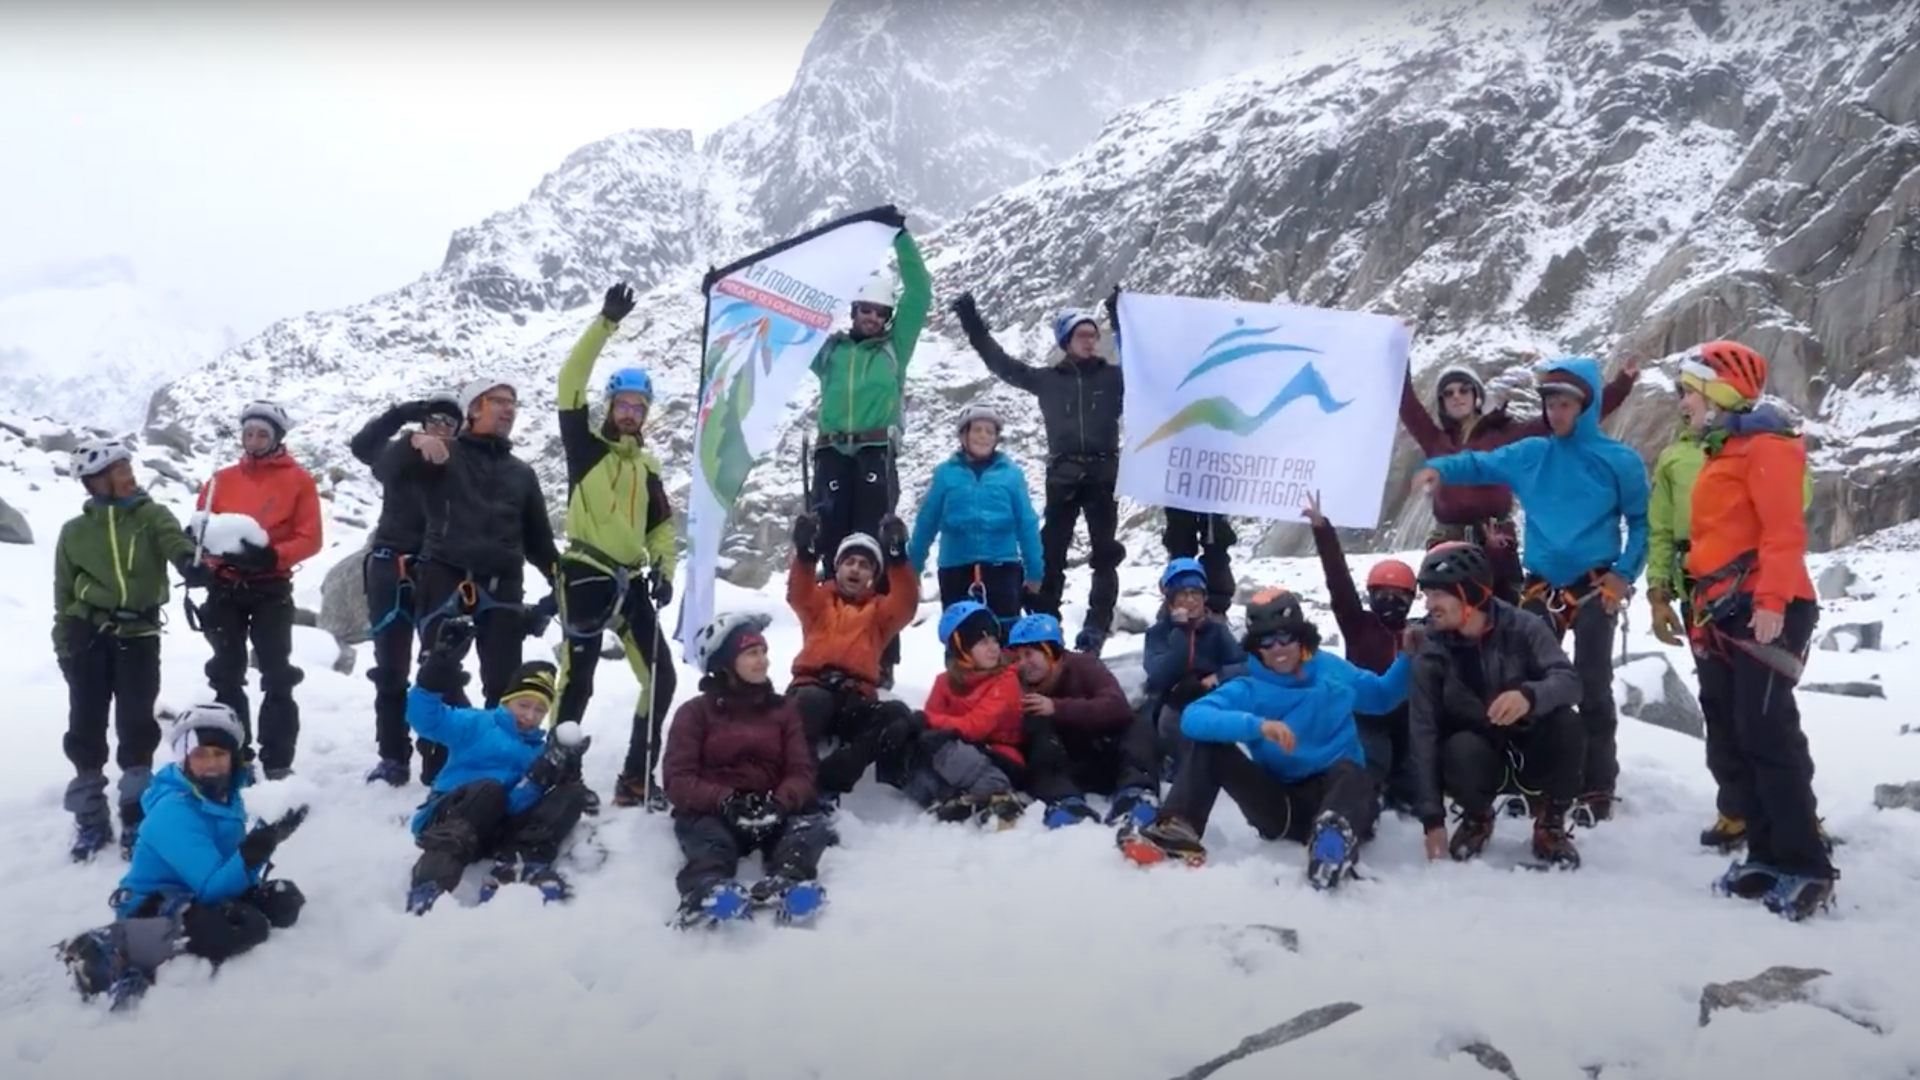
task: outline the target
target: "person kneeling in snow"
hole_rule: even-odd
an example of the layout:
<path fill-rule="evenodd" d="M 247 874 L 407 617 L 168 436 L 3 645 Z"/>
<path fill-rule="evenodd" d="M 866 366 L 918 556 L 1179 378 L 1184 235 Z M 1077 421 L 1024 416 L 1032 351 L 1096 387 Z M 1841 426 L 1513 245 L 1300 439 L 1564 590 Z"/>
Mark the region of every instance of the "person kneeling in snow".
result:
<path fill-rule="evenodd" d="M 587 807 L 590 794 L 580 779 L 580 763 L 591 742 L 575 725 L 559 725 L 548 735 L 540 729 L 555 700 L 556 667 L 542 660 L 523 663 L 504 688 L 498 707 L 480 709 L 451 705 L 445 698 L 460 692 L 467 679 L 460 662 L 475 630 L 469 617 L 446 618 L 409 691 L 407 720 L 417 735 L 446 747 L 447 760 L 435 777 L 431 793 L 410 824 L 422 853 L 413 869 L 407 910 L 422 915 L 445 893 L 455 888 L 467 866 L 491 855 L 495 861 L 479 895 L 484 904 L 502 886 L 519 880 L 536 887 L 549 903 L 569 897 L 569 885 L 553 866 L 560 847 Z"/>
<path fill-rule="evenodd" d="M 1201 841 L 1217 795 L 1224 789 L 1263 839 L 1304 841 L 1309 849 L 1308 878 L 1316 889 L 1334 888 L 1353 870 L 1361 838 L 1370 837 L 1378 810 L 1377 784 L 1367 768 L 1354 713 L 1386 713 L 1405 700 L 1410 661 L 1403 655 L 1383 674 L 1370 673 L 1335 655 L 1318 652 L 1320 636 L 1293 593 L 1268 588 L 1247 602 L 1245 650 L 1255 659 L 1245 677 L 1228 682 L 1190 705 L 1182 717 L 1182 734 L 1190 742 L 1159 819 L 1132 837 L 1121 835 L 1122 850 L 1137 861 L 1155 862 L 1171 853 L 1195 863 L 1205 858 Z"/>
<path fill-rule="evenodd" d="M 943 821 L 973 820 L 1009 828 L 1025 810 L 1025 802 L 1016 792 L 1028 765 L 1021 748 L 1029 741 L 1022 713 L 1022 690 L 1016 669 L 1005 663 L 999 643 L 1000 621 L 990 607 L 974 601 L 963 601 L 945 609 L 937 628 L 946 650 L 946 674 L 936 678 L 923 712 L 911 718 L 920 729 L 913 745 L 914 764 L 902 787 L 904 794 Z"/>
<path fill-rule="evenodd" d="M 1099 816 L 1087 803 L 1083 793 L 1111 795 L 1107 824 L 1129 819 L 1142 826 L 1153 821 L 1158 803 L 1158 745 L 1153 727 L 1135 714 L 1115 676 L 1092 652 L 1066 651 L 1062 628 L 1054 616 L 1036 613 L 1022 618 L 1009 630 L 1008 645 L 1023 691 L 1021 703 L 1028 725 L 1048 738 L 1033 738 L 1027 790 L 1049 805 L 1043 822 L 1052 829 Z"/>
<path fill-rule="evenodd" d="M 1145 635 L 1144 654 L 1148 715 L 1154 717 L 1162 757 L 1170 756 L 1180 741 L 1179 719 L 1185 707 L 1231 678 L 1245 673 L 1248 661 L 1244 649 L 1224 619 L 1208 610 L 1208 575 L 1197 558 L 1172 559 L 1161 576 L 1160 587 L 1164 600 L 1161 613 Z"/>
<path fill-rule="evenodd" d="M 64 942 L 59 951 L 84 999 L 107 993 L 117 1010 L 144 994 L 162 964 L 182 953 L 204 958 L 216 966 L 265 942 L 272 929 L 287 929 L 296 923 L 305 898 L 291 881 L 266 879 L 274 852 L 304 821 L 308 808 L 296 807 L 272 824 L 261 822 L 248 829 L 242 790 L 252 781 L 252 771 L 236 765 L 246 732 L 231 709 L 216 704 L 191 707 L 176 721 L 170 738 L 178 761 L 158 770 L 142 799 L 145 816 L 127 873 L 111 899 L 118 921 Z"/>
<path fill-rule="evenodd" d="M 1428 607 L 1427 634 L 1409 689 L 1409 769 L 1415 789 L 1415 811 L 1425 828 L 1427 858 L 1472 859 L 1482 851 L 1494 831 L 1496 799 L 1517 794 L 1521 814 L 1531 810 L 1534 819 L 1533 852 L 1538 859 L 1577 868 L 1580 857 L 1565 828 L 1579 786 L 1585 741 L 1575 706 L 1582 700 L 1582 682 L 1546 620 L 1497 598 L 1498 570 L 1483 547 L 1454 541 L 1430 549 L 1416 577 Z M 1452 794 L 1463 818 L 1450 839 L 1446 838 L 1443 793 Z"/>
<path fill-rule="evenodd" d="M 682 897 L 678 924 L 684 927 L 750 915 L 755 907 L 773 907 L 781 923 L 808 918 L 819 909 L 825 894 L 816 881 L 819 859 L 835 838 L 823 815 L 815 811 L 815 766 L 798 711 L 771 685 L 765 629 L 771 621 L 764 615 L 721 614 L 695 637 L 696 659 L 703 674 L 699 695 L 678 708 L 668 733 L 662 767 L 664 787 L 674 815 L 674 832 L 686 860 L 675 881 Z M 733 880 L 741 858 L 756 849 L 764 853 L 765 875 L 749 889 Z"/>

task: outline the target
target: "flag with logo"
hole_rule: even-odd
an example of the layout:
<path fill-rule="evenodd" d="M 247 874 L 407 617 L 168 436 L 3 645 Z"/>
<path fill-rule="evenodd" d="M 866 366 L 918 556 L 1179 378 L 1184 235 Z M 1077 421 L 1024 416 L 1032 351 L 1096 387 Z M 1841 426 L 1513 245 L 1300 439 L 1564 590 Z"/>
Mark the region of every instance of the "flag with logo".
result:
<path fill-rule="evenodd" d="M 1294 521 L 1312 494 L 1319 493 L 1323 515 L 1339 527 L 1374 528 L 1379 521 L 1411 341 L 1408 329 L 1392 317 L 1305 307 L 1122 292 L 1117 300 L 1118 342 L 1126 389 L 1118 493 L 1149 506 Z"/>
<path fill-rule="evenodd" d="M 884 264 L 905 218 L 889 205 L 844 217 L 707 273 L 703 285 L 707 303 L 691 491 L 687 511 L 689 554 L 676 634 L 685 660 L 693 660 L 693 638 L 713 617 L 718 564 L 728 522 L 754 466 L 776 447 L 786 406 L 797 394 L 814 356 L 861 285 Z"/>

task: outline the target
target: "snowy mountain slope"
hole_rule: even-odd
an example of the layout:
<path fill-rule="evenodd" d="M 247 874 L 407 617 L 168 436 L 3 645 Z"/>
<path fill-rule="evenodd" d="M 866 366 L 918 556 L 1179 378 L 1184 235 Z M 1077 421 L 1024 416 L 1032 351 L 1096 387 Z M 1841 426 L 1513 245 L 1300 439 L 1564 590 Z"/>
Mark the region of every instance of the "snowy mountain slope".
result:
<path fill-rule="evenodd" d="M 1706 890 L 1725 862 L 1692 846 L 1712 807 L 1698 742 L 1629 721 L 1622 726 L 1624 816 L 1581 838 L 1586 865 L 1576 877 L 1512 872 L 1524 832 L 1503 822 L 1484 865 L 1425 865 L 1415 823 L 1386 820 L 1350 893 L 1324 897 L 1305 888 L 1295 846 L 1261 843 L 1230 807 L 1217 813 L 1207 869 L 1140 871 L 1117 858 L 1107 831 L 1089 825 L 1049 834 L 1032 818 L 1000 836 L 927 824 L 886 790 L 863 788 L 847 805 L 823 871 L 834 905 L 809 932 L 754 925 L 720 938 L 667 930 L 679 857 L 666 819 L 611 810 L 597 827 L 606 863 L 572 871 L 578 897 L 561 910 L 511 889 L 482 909 L 448 904 L 421 920 L 402 914 L 402 886 L 415 853 L 403 824 L 422 794 L 362 784 L 373 755 L 367 682 L 327 670 L 334 645 L 316 630 L 294 631 L 304 723 L 296 776 L 251 792 L 256 815 L 308 802 L 309 823 L 275 855 L 275 873 L 300 883 L 310 899 L 299 925 L 213 975 L 202 961 L 175 960 L 134 1014 L 113 1018 L 77 999 L 47 946 L 106 917 L 119 861 L 74 867 L 63 857 L 69 823 L 58 802 L 69 770 L 58 749 L 65 694 L 45 649 L 51 541 L 80 498 L 54 456 L 0 428 L 0 497 L 30 516 L 39 544 L 0 547 L 0 670 L 21 719 L 0 732 L 0 816 L 10 832 L 0 897 L 10 931 L 0 949 L 0 1051 L 19 1080 L 118 1074 L 144 1062 L 192 1060 L 202 1080 L 327 1080 L 364 1073 L 370 1052 L 394 1076 L 589 1072 L 766 1080 L 899 1076 L 903 1060 L 927 1080 L 1017 1074 L 1164 1080 L 1301 1011 L 1347 1000 L 1362 1009 L 1331 1027 L 1222 1069 L 1222 1080 L 1364 1072 L 1423 1080 L 1487 1077 L 1470 1044 L 1494 1046 L 1522 1077 L 1600 1076 L 1614 1080 L 1827 1074 L 1878 1080 L 1910 1077 L 1920 1042 L 1910 1022 L 1920 1000 L 1895 957 L 1920 950 L 1910 902 L 1920 868 L 1920 816 L 1869 810 L 1870 784 L 1920 775 L 1920 737 L 1895 735 L 1920 684 L 1905 663 L 1920 636 L 1910 618 L 1920 566 L 1908 551 L 1844 553 L 1877 597 L 1832 605 L 1833 620 L 1886 619 L 1889 653 L 1813 653 L 1810 680 L 1882 678 L 1891 701 L 1803 697 L 1824 814 L 1845 845 L 1840 913 L 1798 928 Z M 1815 999 L 1855 1020 L 1805 1004 L 1752 1015 L 1728 1010 L 1697 1026 L 1701 986 L 1748 977 L 1778 963 L 1827 969 Z M 587 779 L 605 792 L 617 767 L 633 690 L 612 667 L 588 713 Z M 165 642 L 163 703 L 179 707 L 204 697 L 205 644 L 186 631 L 176 603 Z M 777 671 L 793 657 L 798 631 L 778 594 L 721 587 L 724 606 L 775 613 L 769 634 Z M 939 645 L 924 627 L 909 634 L 900 693 L 917 700 L 935 677 Z M 353 555 L 359 536 L 336 526 L 326 552 L 298 575 L 298 597 L 310 606 L 329 562 Z M 1312 563 L 1279 558 L 1247 567 L 1259 581 L 1317 582 Z M 187 488 L 163 482 L 159 496 L 183 513 Z M 1128 570 L 1129 594 L 1150 588 L 1151 570 Z M 1296 952 L 1255 924 L 1297 931 Z M 1632 651 L 1663 651 L 1636 628 Z M 206 1054 L 206 1031 L 220 1030 L 221 1054 Z"/>

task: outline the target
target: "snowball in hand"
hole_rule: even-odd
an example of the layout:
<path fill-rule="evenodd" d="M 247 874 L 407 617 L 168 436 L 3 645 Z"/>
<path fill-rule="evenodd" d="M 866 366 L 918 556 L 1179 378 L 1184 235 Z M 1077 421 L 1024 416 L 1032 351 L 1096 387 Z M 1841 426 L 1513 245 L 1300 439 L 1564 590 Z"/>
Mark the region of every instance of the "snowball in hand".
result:
<path fill-rule="evenodd" d="M 584 731 L 577 722 L 568 721 L 557 725 L 553 730 L 555 741 L 561 746 L 570 748 L 579 745 L 584 738 Z"/>
<path fill-rule="evenodd" d="M 256 520 L 245 514 L 233 513 L 216 513 L 209 515 L 204 510 L 192 514 L 189 527 L 208 553 L 218 556 L 237 554 L 249 543 L 259 547 L 269 546 L 268 536 Z"/>

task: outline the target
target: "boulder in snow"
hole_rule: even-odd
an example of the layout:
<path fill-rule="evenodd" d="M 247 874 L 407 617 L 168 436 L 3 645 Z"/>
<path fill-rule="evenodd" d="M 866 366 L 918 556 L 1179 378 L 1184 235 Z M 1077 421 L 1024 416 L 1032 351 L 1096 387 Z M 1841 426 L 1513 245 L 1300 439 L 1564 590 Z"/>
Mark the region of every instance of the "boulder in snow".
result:
<path fill-rule="evenodd" d="M 78 447 L 83 437 L 81 433 L 67 429 L 58 429 L 41 433 L 35 440 L 40 449 L 50 454 L 70 454 Z"/>
<path fill-rule="evenodd" d="M 1469 1055 L 1484 1068 L 1513 1080 L 1521 1080 L 1510 1058 L 1506 1054 L 1490 1044 L 1482 1041 L 1475 1041 L 1459 1047 L 1455 1052 Z"/>
<path fill-rule="evenodd" d="M 1845 561 L 1836 561 L 1819 573 L 1815 583 L 1817 595 L 1822 600 L 1830 600 L 1843 598 L 1849 595 L 1848 589 L 1857 579 Z"/>
<path fill-rule="evenodd" d="M 1839 625 L 1828 630 L 1821 640 L 1819 648 L 1825 651 L 1851 652 L 1858 651 L 1879 651 L 1882 647 L 1883 624 L 1879 621 Z"/>
<path fill-rule="evenodd" d="M 1137 711 L 1144 705 L 1146 694 L 1143 650 L 1131 650 L 1103 656 L 1104 662 L 1119 683 L 1131 706 Z"/>
<path fill-rule="evenodd" d="M 318 628 L 327 632 L 344 646 L 350 646 L 368 639 L 368 630 L 371 626 L 362 579 L 362 556 L 351 556 L 341 560 L 328 570 L 321 585 L 321 607 L 317 621 Z"/>
<path fill-rule="evenodd" d="M 1158 599 L 1146 602 L 1124 599 L 1115 605 L 1111 628 L 1112 634 L 1144 634 L 1151 626 L 1153 619 L 1158 617 Z"/>
<path fill-rule="evenodd" d="M 1886 697 L 1884 689 L 1878 683 L 1857 681 L 1832 683 L 1804 683 L 1799 686 L 1800 691 L 1861 698 L 1873 698 L 1882 699 Z"/>
<path fill-rule="evenodd" d="M 1714 1013 L 1731 1007 L 1744 1012 L 1765 1012 L 1783 1004 L 1802 1003 L 1815 1006 L 1878 1034 L 1883 1033 L 1878 1024 L 1820 1000 L 1808 990 L 1809 984 L 1831 973 L 1822 969 L 1775 966 L 1750 979 L 1706 985 L 1701 994 L 1698 1021 L 1700 1027 L 1707 1026 Z"/>
<path fill-rule="evenodd" d="M 245 514 L 196 512 L 190 516 L 188 528 L 207 552 L 217 556 L 235 554 L 243 550 L 245 545 L 266 546 L 269 541 L 266 533 L 256 520 Z"/>
<path fill-rule="evenodd" d="M 158 476 L 183 485 L 188 483 L 187 479 L 178 468 L 165 458 L 161 457 L 152 457 L 144 460 L 142 464 Z"/>
<path fill-rule="evenodd" d="M 1361 1005 L 1349 1002 L 1342 1002 L 1311 1009 L 1274 1026 L 1243 1038 L 1235 1048 L 1178 1076 L 1173 1080 L 1204 1080 L 1231 1064 L 1259 1052 L 1286 1044 L 1327 1027 L 1361 1010 Z"/>
<path fill-rule="evenodd" d="M 1920 781 L 1910 781 L 1903 784 L 1877 784 L 1874 789 L 1873 801 L 1877 809 L 1885 810 L 1894 809 L 1904 809 L 1920 811 Z"/>
<path fill-rule="evenodd" d="M 33 541 L 32 530 L 24 515 L 3 500 L 0 500 L 0 543 L 31 545 Z"/>
<path fill-rule="evenodd" d="M 1664 653 L 1632 654 L 1616 665 L 1616 679 L 1625 687 L 1625 693 L 1619 696 L 1619 713 L 1649 724 L 1704 740 L 1704 715 L 1694 694 L 1674 669 L 1671 662 Z"/>

